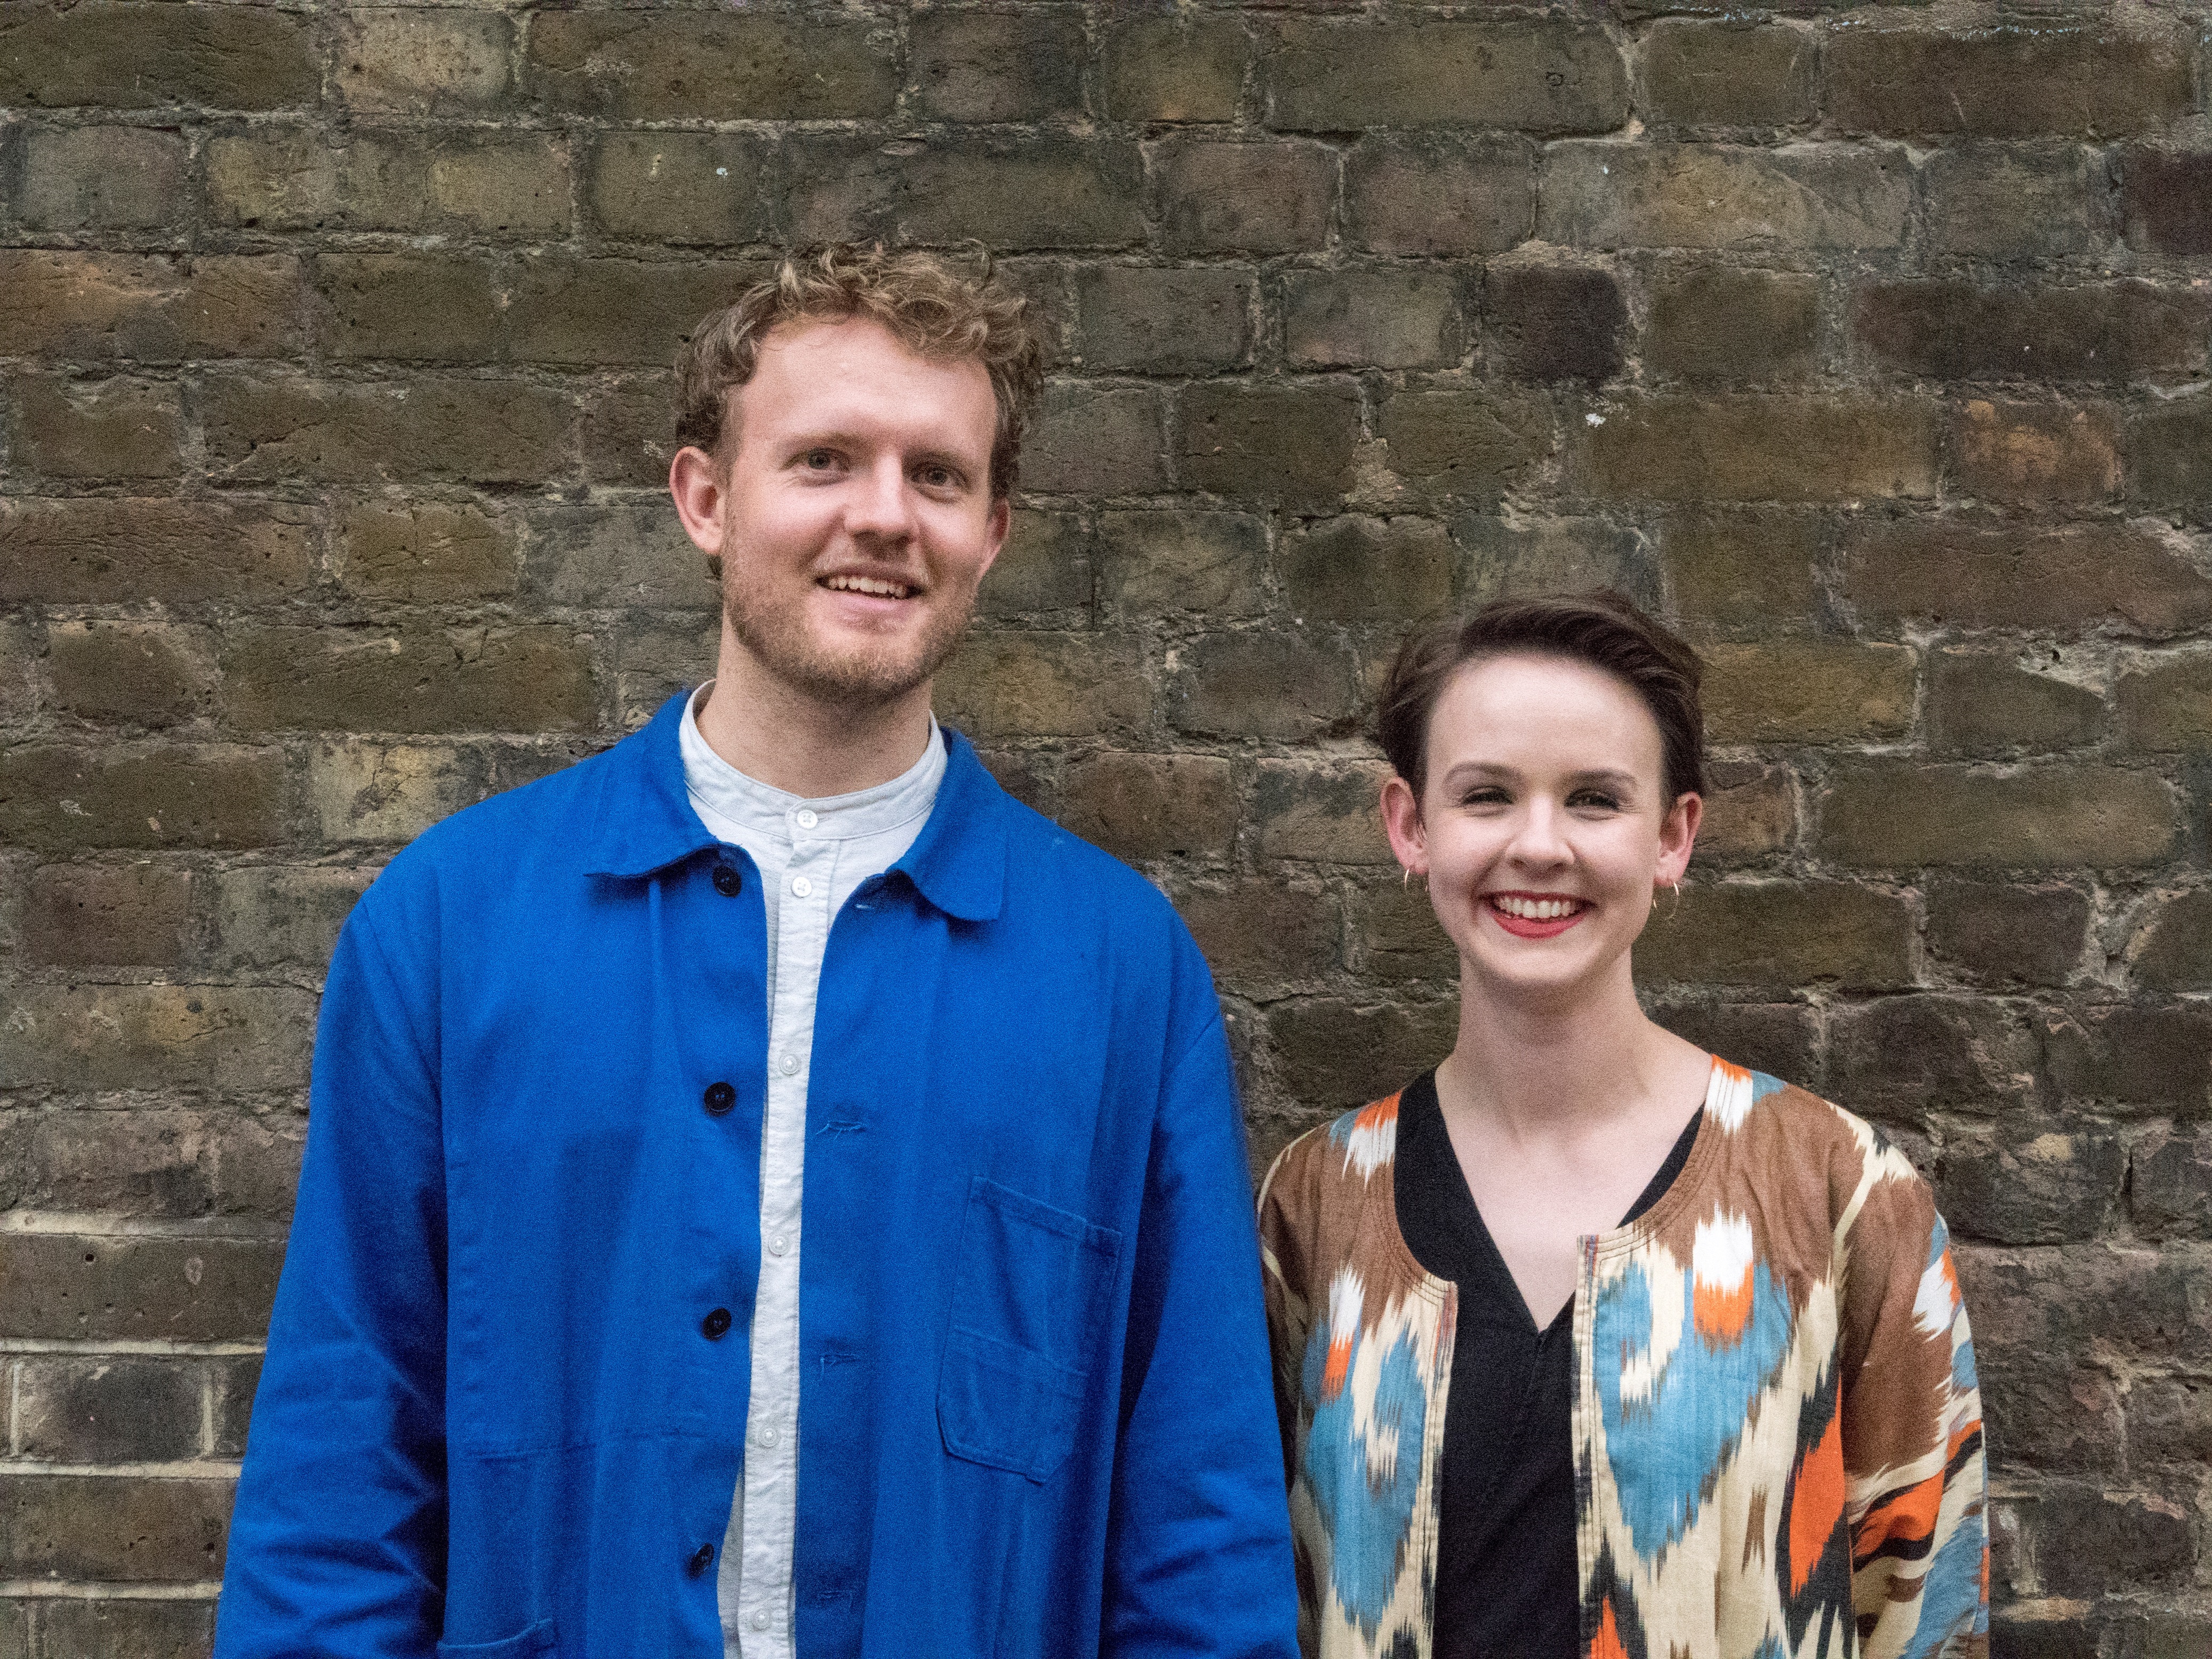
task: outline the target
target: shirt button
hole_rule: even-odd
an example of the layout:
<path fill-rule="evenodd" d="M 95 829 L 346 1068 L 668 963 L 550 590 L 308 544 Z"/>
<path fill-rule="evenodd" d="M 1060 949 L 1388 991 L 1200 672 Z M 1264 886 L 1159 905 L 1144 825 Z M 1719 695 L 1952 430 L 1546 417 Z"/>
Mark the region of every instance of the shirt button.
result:
<path fill-rule="evenodd" d="M 708 1340 L 718 1340 L 728 1332 L 732 1323 L 732 1317 L 727 1309 L 717 1308 L 709 1312 L 702 1321 L 701 1330 Z"/>
<path fill-rule="evenodd" d="M 758 1443 L 764 1446 L 772 1447 L 777 1443 L 778 1437 L 777 1431 L 772 1425 L 758 1430 L 757 1437 Z"/>
<path fill-rule="evenodd" d="M 708 1544 L 702 1544 L 690 1555 L 685 1565 L 686 1572 L 691 1577 L 696 1577 L 702 1575 L 714 1559 L 714 1547 Z"/>
<path fill-rule="evenodd" d="M 799 827 L 805 830 L 812 830 L 818 822 L 817 814 L 811 809 L 803 808 L 797 811 L 794 816 Z"/>
<path fill-rule="evenodd" d="M 787 1247 L 787 1241 L 784 1236 L 776 1236 L 769 1240 L 768 1249 L 771 1255 L 780 1257 L 785 1254 Z"/>
<path fill-rule="evenodd" d="M 711 1115 L 718 1116 L 727 1113 L 732 1109 L 736 1097 L 736 1090 L 728 1081 L 715 1081 L 704 1091 L 702 1098 L 705 1109 Z"/>
<path fill-rule="evenodd" d="M 803 898 L 810 896 L 813 889 L 811 880 L 804 875 L 793 878 L 791 884 L 793 894 Z"/>
<path fill-rule="evenodd" d="M 799 1068 L 799 1058 L 794 1054 L 787 1053 L 781 1057 L 779 1063 L 780 1070 L 787 1076 L 794 1075 Z"/>
<path fill-rule="evenodd" d="M 742 872 L 737 866 L 724 863 L 715 865 L 712 877 L 713 884 L 718 893 L 726 897 L 735 896 L 741 892 L 743 886 Z"/>
<path fill-rule="evenodd" d="M 765 1631 L 768 1627 L 770 1616 L 764 1611 L 756 1611 L 750 1617 L 750 1627 L 757 1631 Z"/>

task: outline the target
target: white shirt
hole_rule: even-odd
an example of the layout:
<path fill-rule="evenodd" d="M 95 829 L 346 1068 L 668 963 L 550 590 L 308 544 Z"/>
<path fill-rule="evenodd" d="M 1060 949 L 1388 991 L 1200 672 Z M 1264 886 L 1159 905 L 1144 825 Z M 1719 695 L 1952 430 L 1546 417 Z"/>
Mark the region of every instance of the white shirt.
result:
<path fill-rule="evenodd" d="M 760 1175 L 761 1265 L 752 1320 L 747 1443 L 718 1572 L 719 1607 L 728 1659 L 793 1659 L 793 1563 L 799 1373 L 799 1289 L 805 1121 L 817 987 L 832 921 L 860 883 L 888 868 L 911 847 L 930 813 L 946 766 L 945 745 L 933 720 L 923 757 L 902 775 L 860 793 L 807 800 L 750 778 L 715 754 L 697 728 L 696 714 L 713 684 L 695 693 L 683 719 L 679 740 L 690 800 L 704 826 L 720 841 L 744 848 L 758 867 L 765 912 L 769 1045 Z"/>

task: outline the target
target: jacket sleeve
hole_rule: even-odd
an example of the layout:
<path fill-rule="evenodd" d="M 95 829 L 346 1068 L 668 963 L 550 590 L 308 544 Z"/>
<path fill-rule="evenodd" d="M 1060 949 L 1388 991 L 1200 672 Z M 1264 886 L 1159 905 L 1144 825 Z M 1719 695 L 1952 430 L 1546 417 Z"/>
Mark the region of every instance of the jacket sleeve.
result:
<path fill-rule="evenodd" d="M 1295 1143 L 1278 1155 L 1262 1183 L 1257 1208 L 1263 1274 L 1264 1304 L 1271 1357 L 1278 1429 L 1281 1442 L 1286 1490 L 1295 1485 L 1304 1355 L 1312 1332 L 1313 1315 L 1308 1285 L 1306 1240 L 1291 1213 L 1298 1176 L 1291 1169 L 1302 1143 Z"/>
<path fill-rule="evenodd" d="M 1155 1121 L 1142 1217 L 1136 1244 L 1106 1563 L 1101 1653 L 1121 1659 L 1146 1656 L 1237 1656 L 1256 1659 L 1294 1659 L 1296 1607 L 1280 1454 L 1274 1426 L 1245 1146 L 1223 1031 L 1202 965 L 1195 971 L 1206 1015 L 1170 1066 Z"/>
<path fill-rule="evenodd" d="M 430 1656 L 441 1627 L 447 1532 L 444 1438 L 445 1203 L 436 1066 L 434 977 L 385 944 L 378 922 L 391 921 L 397 866 L 367 895 L 343 931 L 328 976 L 318 1029 L 304 1167 L 232 1522 L 215 1649 L 222 1659 Z M 419 929 L 403 923 L 386 931 L 411 943 L 421 963 L 435 960 Z"/>
<path fill-rule="evenodd" d="M 1895 1656 L 1985 1656 L 1988 1649 L 1988 1536 L 1983 1425 L 1971 1332 L 1952 1260 L 1948 1232 L 1924 1182 L 1906 1170 L 1875 1185 L 1851 1229 L 1843 1314 L 1840 1410 L 1851 1544 L 1852 1595 L 1866 1659 L 1895 1659 Z"/>

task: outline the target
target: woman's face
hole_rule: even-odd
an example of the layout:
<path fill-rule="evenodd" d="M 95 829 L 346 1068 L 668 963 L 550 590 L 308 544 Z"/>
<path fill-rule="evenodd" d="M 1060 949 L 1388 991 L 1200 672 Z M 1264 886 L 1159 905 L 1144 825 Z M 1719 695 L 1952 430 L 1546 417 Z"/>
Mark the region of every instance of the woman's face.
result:
<path fill-rule="evenodd" d="M 1401 863 L 1426 878 L 1436 912 L 1462 958 L 1463 990 L 1553 1000 L 1595 989 L 1626 970 L 1627 952 L 1646 922 L 1656 889 L 1679 881 L 1687 863 L 1702 807 L 1694 793 L 1671 799 L 1663 793 L 1662 733 L 1645 704 L 1625 681 L 1573 659 L 1524 652 L 1477 659 L 1448 680 L 1429 721 L 1426 789 L 1418 804 L 1404 780 L 1393 778 L 1383 792 L 1385 823 Z"/>

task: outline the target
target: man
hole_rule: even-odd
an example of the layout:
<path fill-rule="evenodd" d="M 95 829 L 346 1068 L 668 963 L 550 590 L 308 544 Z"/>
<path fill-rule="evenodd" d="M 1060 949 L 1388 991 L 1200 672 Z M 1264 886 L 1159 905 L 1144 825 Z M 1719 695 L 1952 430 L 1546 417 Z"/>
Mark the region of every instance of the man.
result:
<path fill-rule="evenodd" d="M 1040 361 L 1015 296 L 929 256 L 831 249 L 706 320 L 686 354 L 672 492 L 687 532 L 720 564 L 725 610 L 716 678 L 606 754 L 441 823 L 395 860 L 356 909 L 333 960 L 319 1030 L 306 1168 L 233 1526 L 216 1648 L 225 1655 L 666 1656 L 1291 1655 L 1296 1612 L 1242 1136 L 1207 971 L 1170 911 L 1142 879 L 1006 798 L 963 740 L 933 724 L 929 689 L 1006 535 L 1016 456 Z"/>

